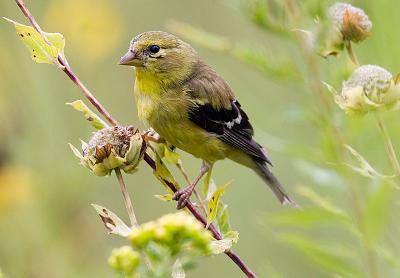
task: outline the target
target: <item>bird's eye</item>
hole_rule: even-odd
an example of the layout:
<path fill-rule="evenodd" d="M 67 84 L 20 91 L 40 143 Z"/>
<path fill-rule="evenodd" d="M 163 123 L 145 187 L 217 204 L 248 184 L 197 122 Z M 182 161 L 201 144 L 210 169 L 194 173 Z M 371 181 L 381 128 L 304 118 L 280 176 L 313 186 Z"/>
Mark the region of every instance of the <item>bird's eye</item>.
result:
<path fill-rule="evenodd" d="M 154 53 L 154 54 L 159 52 L 160 48 L 158 45 L 151 45 L 149 48 L 150 52 Z"/>

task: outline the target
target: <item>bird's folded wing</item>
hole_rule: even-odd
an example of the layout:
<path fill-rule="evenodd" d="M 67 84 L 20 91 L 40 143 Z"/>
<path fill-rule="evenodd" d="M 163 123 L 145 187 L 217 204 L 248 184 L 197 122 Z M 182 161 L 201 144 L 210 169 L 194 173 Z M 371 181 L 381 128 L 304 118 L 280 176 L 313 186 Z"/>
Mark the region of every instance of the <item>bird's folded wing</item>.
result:
<path fill-rule="evenodd" d="M 240 103 L 235 99 L 231 90 L 224 80 L 211 70 L 206 79 L 199 75 L 194 81 L 188 81 L 187 88 L 187 93 L 192 99 L 194 104 L 189 111 L 189 116 L 190 120 L 200 127 L 219 136 L 221 140 L 235 148 L 239 149 L 258 160 L 264 161 L 271 164 L 262 147 L 252 139 L 254 132 L 248 117 L 241 107 Z"/>

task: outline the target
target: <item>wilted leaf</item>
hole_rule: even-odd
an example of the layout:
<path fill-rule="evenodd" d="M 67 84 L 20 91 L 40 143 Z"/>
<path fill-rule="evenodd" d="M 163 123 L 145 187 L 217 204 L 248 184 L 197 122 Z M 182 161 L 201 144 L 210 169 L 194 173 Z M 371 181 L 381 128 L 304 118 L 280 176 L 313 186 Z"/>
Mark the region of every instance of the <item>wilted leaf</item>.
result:
<path fill-rule="evenodd" d="M 315 263 L 319 265 L 332 273 L 339 274 L 345 277 L 361 277 L 360 271 L 351 263 L 354 261 L 355 254 L 349 250 L 337 245 L 335 241 L 335 247 L 327 246 L 308 238 L 294 234 L 282 234 L 278 237 L 286 243 L 302 252 L 306 255 Z"/>
<path fill-rule="evenodd" d="M 66 104 L 72 106 L 74 109 L 83 113 L 85 117 L 95 129 L 99 130 L 109 126 L 98 116 L 98 115 L 88 108 L 86 104 L 81 100 L 76 100 L 76 101 Z"/>
<path fill-rule="evenodd" d="M 369 164 L 367 160 L 354 149 L 350 146 L 349 145 L 345 145 L 345 146 L 350 153 L 354 156 L 359 163 L 359 167 L 355 166 L 345 163 L 344 164 L 363 176 L 371 178 L 392 178 L 396 176 L 392 175 L 394 176 L 389 176 L 383 175 L 378 172 Z"/>
<path fill-rule="evenodd" d="M 230 181 L 216 190 L 213 194 L 211 198 L 208 202 L 207 207 L 207 226 L 212 222 L 213 222 L 217 214 L 217 210 L 220 198 L 225 192 L 226 188 L 230 185 L 231 181 Z"/>
<path fill-rule="evenodd" d="M 382 237 L 384 231 L 387 218 L 389 212 L 391 207 L 391 200 L 393 196 L 393 188 L 390 184 L 386 183 L 382 183 L 376 191 L 368 198 L 367 203 L 364 214 L 362 219 L 364 224 L 365 230 L 366 235 L 369 242 L 372 245 L 376 244 L 378 240 Z"/>
<path fill-rule="evenodd" d="M 180 259 L 177 259 L 174 264 L 173 263 L 171 277 L 174 278 L 184 278 L 186 277 L 185 272 L 182 266 Z"/>
<path fill-rule="evenodd" d="M 20 37 L 25 46 L 27 47 L 31 54 L 33 60 L 38 63 L 44 63 L 51 64 L 56 63 L 58 55 L 64 56 L 65 39 L 63 35 L 59 33 L 44 33 L 44 34 L 52 45 L 48 45 L 45 41 L 40 35 L 33 27 L 21 24 L 10 19 L 4 18 L 8 21 L 14 24 L 17 33 Z"/>
<path fill-rule="evenodd" d="M 102 220 L 104 225 L 109 233 L 119 235 L 123 237 L 127 237 L 131 232 L 131 228 L 128 227 L 116 214 L 104 207 L 94 204 L 92 204 Z"/>
<path fill-rule="evenodd" d="M 212 252 L 212 254 L 220 254 L 228 250 L 232 247 L 233 243 L 231 239 L 223 239 L 221 240 L 212 240 L 210 243 L 210 248 Z"/>
<path fill-rule="evenodd" d="M 79 158 L 80 159 L 84 158 L 83 157 L 81 152 L 74 146 L 70 143 L 68 143 L 68 144 L 75 156 Z"/>

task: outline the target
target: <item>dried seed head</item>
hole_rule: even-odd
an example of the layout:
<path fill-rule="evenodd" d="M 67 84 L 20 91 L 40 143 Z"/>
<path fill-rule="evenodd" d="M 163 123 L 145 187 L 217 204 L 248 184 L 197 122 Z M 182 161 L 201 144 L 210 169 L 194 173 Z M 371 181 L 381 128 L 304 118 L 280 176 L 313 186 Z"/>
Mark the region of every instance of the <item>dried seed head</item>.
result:
<path fill-rule="evenodd" d="M 337 101 L 341 107 L 350 113 L 363 113 L 383 107 L 388 108 L 394 104 L 399 102 L 400 98 L 400 88 L 397 81 L 393 78 L 392 74 L 383 68 L 375 65 L 364 65 L 357 68 L 352 74 L 348 80 L 343 82 L 341 96 L 339 96 Z"/>
<path fill-rule="evenodd" d="M 87 144 L 83 142 L 82 145 L 82 155 L 77 149 L 72 147 L 74 152 L 81 160 L 81 164 L 93 171 L 93 173 L 99 176 L 110 174 L 113 169 L 120 168 L 127 173 L 133 173 L 144 154 L 146 145 L 138 131 L 131 126 L 128 127 L 118 126 L 105 128 L 94 133 L 92 137 Z"/>
<path fill-rule="evenodd" d="M 336 3 L 330 7 L 328 11 L 328 15 L 340 31 L 342 33 L 344 41 L 349 41 L 358 42 L 362 41 L 370 35 L 370 31 L 372 27 L 372 23 L 369 19 L 368 15 L 361 9 L 346 3 Z"/>

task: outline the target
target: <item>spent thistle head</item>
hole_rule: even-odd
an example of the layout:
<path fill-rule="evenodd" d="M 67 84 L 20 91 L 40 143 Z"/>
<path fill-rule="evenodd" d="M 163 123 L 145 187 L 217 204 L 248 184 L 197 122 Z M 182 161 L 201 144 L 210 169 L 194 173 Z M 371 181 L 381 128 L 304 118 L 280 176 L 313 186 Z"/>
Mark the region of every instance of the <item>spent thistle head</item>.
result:
<path fill-rule="evenodd" d="M 110 174 L 113 169 L 120 168 L 127 173 L 133 173 L 143 156 L 146 148 L 146 144 L 142 138 L 141 134 L 136 129 L 131 126 L 126 127 L 122 126 L 115 126 L 102 129 L 94 133 L 88 143 L 82 142 L 82 154 L 74 146 L 70 145 L 75 154 L 80 158 L 81 164 L 90 169 L 95 175 L 102 176 Z"/>

